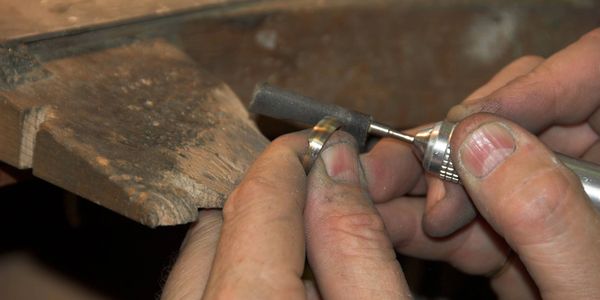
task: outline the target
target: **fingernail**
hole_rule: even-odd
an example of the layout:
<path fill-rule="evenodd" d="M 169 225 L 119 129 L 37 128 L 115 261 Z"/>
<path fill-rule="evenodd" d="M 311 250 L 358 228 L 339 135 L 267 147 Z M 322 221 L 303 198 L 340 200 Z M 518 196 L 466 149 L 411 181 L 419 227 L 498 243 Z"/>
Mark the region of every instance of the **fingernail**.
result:
<path fill-rule="evenodd" d="M 454 106 L 448 111 L 446 119 L 454 122 L 458 122 L 476 113 L 482 112 L 486 109 L 479 103 L 475 102 L 476 103 L 462 103 Z M 492 108 L 487 108 L 488 110 Z"/>
<path fill-rule="evenodd" d="M 454 106 L 448 111 L 447 118 L 448 120 L 457 122 L 463 119 L 470 114 L 469 113 L 469 112 L 463 103 L 458 105 Z"/>
<path fill-rule="evenodd" d="M 340 142 L 327 147 L 321 154 L 321 157 L 324 161 L 327 173 L 333 180 L 351 183 L 359 183 L 358 151 L 353 144 L 345 142 Z"/>
<path fill-rule="evenodd" d="M 515 146 L 515 142 L 511 133 L 503 126 L 497 123 L 490 123 L 481 126 L 471 133 L 465 140 L 459 150 L 459 157 L 464 168 L 474 176 L 480 178 L 487 176 L 505 160 L 509 156 L 514 152 Z"/>

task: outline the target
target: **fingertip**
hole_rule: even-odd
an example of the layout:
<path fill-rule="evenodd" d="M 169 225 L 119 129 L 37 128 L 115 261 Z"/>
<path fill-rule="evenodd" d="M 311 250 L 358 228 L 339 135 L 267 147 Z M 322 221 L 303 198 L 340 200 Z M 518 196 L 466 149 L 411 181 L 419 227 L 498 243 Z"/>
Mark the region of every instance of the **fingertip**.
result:
<path fill-rule="evenodd" d="M 545 58 L 541 56 L 528 54 L 529 55 L 524 55 L 518 58 L 509 65 L 509 67 L 513 68 L 514 72 L 513 73 L 522 74 L 532 70 L 534 68 L 543 62 L 544 62 Z"/>
<path fill-rule="evenodd" d="M 472 114 L 471 110 L 469 109 L 469 105 L 462 103 L 452 107 L 447 114 L 446 119 L 451 122 L 457 122 L 462 120 Z"/>
<path fill-rule="evenodd" d="M 500 118 L 492 114 L 483 112 L 482 112 L 470 115 L 456 123 L 456 125 L 452 132 L 452 137 L 450 141 L 450 145 L 451 149 L 460 149 L 466 138 L 474 131 L 479 127 L 486 123 L 491 123 L 495 121 L 501 121 Z M 458 151 L 451 151 L 452 158 L 458 161 L 457 155 Z"/>
<path fill-rule="evenodd" d="M 427 206 L 422 221 L 423 230 L 428 235 L 436 238 L 445 237 L 450 235 L 467 225 L 475 218 L 476 212 L 464 190 L 461 186 L 435 179 L 431 181 L 427 197 Z"/>
<path fill-rule="evenodd" d="M 358 146 L 354 138 L 350 134 L 340 131 L 334 134 L 329 141 L 325 144 L 320 156 L 323 162 L 324 170 L 322 170 L 333 180 L 340 183 L 345 183 L 355 185 L 360 185 L 362 173 L 358 157 Z M 314 166 L 319 169 L 321 165 Z"/>
<path fill-rule="evenodd" d="M 360 155 L 360 159 L 367 183 L 369 193 L 373 199 L 374 202 L 379 203 L 391 200 L 411 192 L 423 177 L 423 172 L 420 164 L 409 145 L 394 139 L 386 138 L 381 140 L 367 153 Z"/>
<path fill-rule="evenodd" d="M 558 277 L 548 276 L 558 270 L 562 270 L 567 266 L 579 268 L 584 261 L 590 261 L 590 253 L 587 249 L 594 249 L 596 237 L 600 234 L 598 213 L 594 210 L 577 177 L 569 170 L 534 136 L 514 123 L 489 115 L 475 115 L 466 119 L 456 127 L 451 146 L 459 151 L 453 151 L 453 159 L 462 181 L 481 214 L 521 257 L 542 289 L 555 290 L 561 283 Z M 509 134 L 515 145 L 512 153 L 505 155 L 499 160 L 495 160 L 490 169 L 482 164 L 477 167 L 470 166 L 464 159 L 470 154 L 465 154 L 465 147 L 470 147 L 474 139 L 480 139 L 476 144 L 479 150 L 492 153 L 498 149 L 506 148 L 504 144 L 495 142 L 499 135 Z M 489 130 L 491 126 L 496 126 L 505 132 Z"/>
<path fill-rule="evenodd" d="M 300 159 L 306 150 L 308 143 L 307 139 L 309 132 L 306 130 L 290 133 L 280 136 L 271 142 L 270 148 L 287 148 L 295 152 Z"/>
<path fill-rule="evenodd" d="M 343 132 L 336 132 L 327 143 L 320 157 L 314 165 L 308 176 L 308 192 L 307 203 L 304 213 L 307 253 L 307 257 L 324 297 L 344 299 L 350 297 L 364 298 L 373 291 L 362 287 L 380 283 L 390 288 L 385 292 L 396 292 L 404 290 L 402 274 L 385 228 L 384 222 L 376 211 L 366 190 L 356 144 L 351 136 Z M 378 270 L 375 275 L 371 270 Z"/>

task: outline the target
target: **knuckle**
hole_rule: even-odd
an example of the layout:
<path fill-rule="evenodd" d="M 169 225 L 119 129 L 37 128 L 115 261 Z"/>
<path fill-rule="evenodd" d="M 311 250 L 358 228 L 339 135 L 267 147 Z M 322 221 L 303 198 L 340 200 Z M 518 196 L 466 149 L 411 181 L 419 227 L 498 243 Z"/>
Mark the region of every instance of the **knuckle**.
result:
<path fill-rule="evenodd" d="M 256 175 L 245 179 L 231 194 L 227 201 L 225 203 L 223 209 L 223 216 L 226 218 L 237 215 L 243 214 L 253 208 L 256 203 L 260 201 L 269 195 L 275 194 L 275 183 L 270 179 L 260 175 Z"/>
<path fill-rule="evenodd" d="M 281 149 L 285 149 L 293 151 L 295 145 L 299 143 L 305 142 L 307 138 L 307 134 L 304 130 L 299 132 L 295 132 L 282 135 L 278 137 L 271 142 L 270 148 Z"/>
<path fill-rule="evenodd" d="M 569 222 L 568 217 L 569 202 L 572 201 L 578 189 L 575 185 L 579 183 L 573 177 L 573 176 L 557 164 L 557 165 L 544 168 L 532 173 L 521 181 L 512 191 L 504 196 L 500 200 L 506 208 L 503 217 L 507 219 L 503 223 L 525 236 L 531 236 L 531 232 L 542 233 L 546 232 L 552 235 L 553 229 L 564 227 Z M 543 235 L 538 236 L 543 238 Z"/>
<path fill-rule="evenodd" d="M 273 146 L 279 147 L 287 145 L 292 141 L 297 138 L 296 134 L 292 133 L 287 133 L 289 134 L 282 135 L 273 140 L 271 144 Z"/>
<path fill-rule="evenodd" d="M 581 42 L 587 42 L 600 43 L 600 27 L 599 27 L 583 35 L 580 39 Z"/>
<path fill-rule="evenodd" d="M 345 245 L 341 249 L 341 254 L 351 256 L 362 256 L 369 255 L 373 249 L 378 249 L 387 247 L 391 248 L 391 243 L 388 239 L 384 223 L 377 213 L 369 211 L 370 212 L 358 212 L 327 216 L 323 221 L 321 231 L 326 241 L 340 245 Z"/>
<path fill-rule="evenodd" d="M 521 77 L 520 83 L 526 88 L 534 87 L 538 85 L 549 79 L 553 78 L 556 72 L 553 65 L 549 63 L 545 63 L 539 65 L 530 72 Z"/>
<path fill-rule="evenodd" d="M 508 106 L 515 110 L 521 109 L 522 106 L 531 107 L 535 104 L 536 109 L 541 108 L 555 115 L 557 111 L 560 111 L 560 106 L 563 99 L 563 94 L 568 90 L 563 82 L 557 79 L 556 74 L 560 72 L 555 64 L 552 64 L 547 61 L 537 66 L 533 70 L 514 81 L 509 88 L 504 90 L 501 101 L 513 104 Z"/>

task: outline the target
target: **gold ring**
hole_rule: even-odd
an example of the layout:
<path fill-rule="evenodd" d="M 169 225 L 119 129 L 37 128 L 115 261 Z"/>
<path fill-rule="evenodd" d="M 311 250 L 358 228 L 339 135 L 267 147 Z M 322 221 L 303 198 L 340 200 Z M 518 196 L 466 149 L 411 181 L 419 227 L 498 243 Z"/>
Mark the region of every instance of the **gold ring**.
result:
<path fill-rule="evenodd" d="M 328 116 L 321 120 L 313 127 L 311 132 L 308 138 L 308 147 L 303 157 L 302 162 L 306 174 L 308 174 L 326 143 L 333 133 L 341 127 L 342 123 L 334 117 Z"/>

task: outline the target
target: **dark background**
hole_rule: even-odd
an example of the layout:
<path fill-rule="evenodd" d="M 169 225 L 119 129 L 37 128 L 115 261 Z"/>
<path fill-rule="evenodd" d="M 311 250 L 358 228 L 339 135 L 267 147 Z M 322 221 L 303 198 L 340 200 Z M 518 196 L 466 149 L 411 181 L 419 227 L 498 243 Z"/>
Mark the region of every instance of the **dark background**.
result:
<path fill-rule="evenodd" d="M 47 272 L 42 270 L 51 270 L 52 274 L 80 288 L 84 288 L 91 294 L 112 299 L 153 299 L 158 297 L 171 265 L 176 258 L 179 247 L 188 225 L 151 229 L 138 224 L 90 202 L 37 179 L 31 179 L 16 185 L 0 189 L 0 198 L 2 202 L 0 213 L 0 291 L 3 299 L 23 299 L 14 294 L 6 294 L 1 291 L 8 283 L 20 285 L 27 289 L 40 288 L 38 280 L 28 277 L 30 272 L 20 271 L 1 272 L 8 264 L 36 265 L 34 272 Z M 442 263 L 426 262 L 399 256 L 410 286 L 417 295 L 428 298 L 446 297 L 452 299 L 488 299 L 494 297 L 485 278 L 467 276 Z M 58 288 L 42 299 L 49 299 L 50 295 L 70 295 Z"/>

